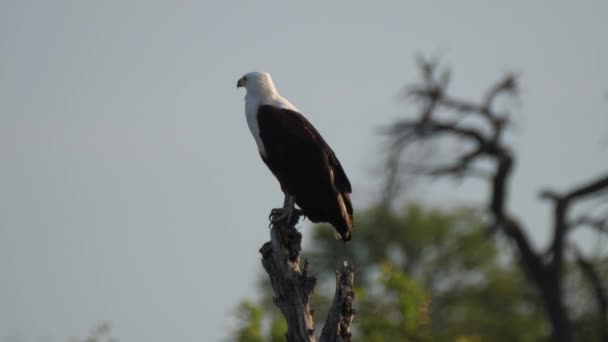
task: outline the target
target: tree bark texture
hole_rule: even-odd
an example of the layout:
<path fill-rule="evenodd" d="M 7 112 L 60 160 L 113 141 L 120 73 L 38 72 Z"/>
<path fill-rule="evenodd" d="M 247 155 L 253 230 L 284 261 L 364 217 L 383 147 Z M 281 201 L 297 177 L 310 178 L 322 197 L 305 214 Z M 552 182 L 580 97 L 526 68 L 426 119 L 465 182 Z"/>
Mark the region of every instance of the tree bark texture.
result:
<path fill-rule="evenodd" d="M 286 320 L 287 324 L 286 341 L 291 342 L 315 342 L 313 311 L 310 306 L 310 300 L 317 281 L 315 277 L 308 273 L 308 263 L 304 260 L 304 267 L 300 268 L 301 235 L 295 227 L 300 215 L 293 215 L 290 222 L 284 221 L 273 224 L 270 230 L 271 241 L 265 243 L 260 250 L 262 257 L 262 264 L 269 277 L 275 295 L 274 301 Z M 354 294 L 353 289 L 354 269 L 345 263 L 337 273 L 336 293 L 319 341 L 325 342 L 344 341 L 350 341 L 349 329 L 354 315 L 353 304 Z"/>

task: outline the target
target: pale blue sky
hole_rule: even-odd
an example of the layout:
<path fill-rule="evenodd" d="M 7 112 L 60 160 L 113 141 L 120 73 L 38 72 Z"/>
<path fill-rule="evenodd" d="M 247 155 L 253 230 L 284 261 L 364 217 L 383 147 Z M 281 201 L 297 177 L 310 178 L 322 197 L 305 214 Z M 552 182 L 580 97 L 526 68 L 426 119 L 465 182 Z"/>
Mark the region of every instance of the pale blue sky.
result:
<path fill-rule="evenodd" d="M 243 92 L 235 89 L 236 80 L 245 72 L 257 70 L 271 71 L 280 92 L 309 117 L 336 150 L 354 185 L 355 208 L 366 207 L 377 194 L 374 170 L 381 160 L 379 138 L 374 134 L 376 128 L 408 112 L 396 99 L 400 88 L 419 77 L 412 59 L 416 52 L 441 53 L 453 68 L 454 90 L 461 96 L 478 96 L 487 84 L 510 69 L 521 73 L 522 93 L 514 146 L 521 152 L 510 206 L 524 216 L 537 243 L 546 236 L 548 206 L 538 203 L 535 190 L 546 185 L 561 189 L 602 172 L 608 165 L 608 148 L 601 146 L 601 135 L 608 135 L 608 86 L 607 1 L 524 1 L 368 2 L 364 3 L 294 2 L 80 1 L 4 1 L 0 1 L 0 270 L 0 341 L 64 341 L 70 336 L 83 336 L 97 321 L 108 320 L 120 341 L 215 341 L 227 335 L 234 322 L 231 313 L 241 297 L 255 296 L 255 277 L 261 270 L 258 249 L 268 238 L 267 211 L 283 202 L 277 183 L 260 160 L 244 119 Z M 425 200 L 434 204 L 475 203 L 485 198 L 484 188 L 474 183 L 455 188 L 447 182 L 423 191 Z"/>

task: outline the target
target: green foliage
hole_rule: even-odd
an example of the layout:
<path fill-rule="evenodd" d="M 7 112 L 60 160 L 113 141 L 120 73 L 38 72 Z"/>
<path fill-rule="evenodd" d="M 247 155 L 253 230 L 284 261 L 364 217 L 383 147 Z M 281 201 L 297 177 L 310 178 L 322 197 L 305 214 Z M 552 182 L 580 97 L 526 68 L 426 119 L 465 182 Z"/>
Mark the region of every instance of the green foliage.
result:
<path fill-rule="evenodd" d="M 239 342 L 258 342 L 262 341 L 281 342 L 285 341 L 285 334 L 287 330 L 287 326 L 285 321 L 279 310 L 267 301 L 262 301 L 259 303 L 254 303 L 248 300 L 243 300 L 236 311 L 236 315 L 238 319 L 238 326 L 234 331 L 230 340 L 235 340 Z"/>
<path fill-rule="evenodd" d="M 411 308 L 400 304 L 400 298 L 408 298 L 427 314 L 426 320 L 412 320 L 418 329 L 413 330 L 411 325 L 403 324 L 398 326 L 402 335 L 395 335 L 394 329 L 386 324 L 384 316 L 376 314 L 378 307 L 369 313 L 359 308 L 355 326 L 359 328 L 364 327 L 366 331 L 375 331 L 380 337 L 362 334 L 362 341 L 422 340 L 443 341 L 465 340 L 470 341 L 525 341 L 542 339 L 546 333 L 541 309 L 535 295 L 516 268 L 502 260 L 495 242 L 486 236 L 480 215 L 473 209 L 460 209 L 445 211 L 423 208 L 417 205 L 410 205 L 400 212 L 396 212 L 380 208 L 372 209 L 356 218 L 357 225 L 352 244 L 344 251 L 336 246 L 337 242 L 330 236 L 331 230 L 326 227 L 315 229 L 314 245 L 318 247 L 312 257 L 311 264 L 323 266 L 322 274 L 331 274 L 331 270 L 344 258 L 354 260 L 357 267 L 357 283 L 361 288 L 377 288 L 377 281 L 373 276 L 387 264 L 400 273 L 392 279 L 399 279 L 406 276 L 420 284 L 428 299 L 422 302 L 419 296 L 403 287 L 389 287 L 378 293 L 372 301 L 376 303 L 384 303 L 382 310 L 400 310 L 401 314 L 412 313 Z M 401 292 L 401 297 L 389 296 L 393 302 L 383 300 L 392 292 Z"/>
<path fill-rule="evenodd" d="M 240 342 L 263 342 L 264 340 L 262 336 L 262 322 L 264 314 L 264 311 L 262 307 L 244 299 L 240 304 L 237 313 L 239 320 L 239 327 L 235 333 L 235 339 Z"/>
<path fill-rule="evenodd" d="M 365 314 L 356 316 L 366 317 L 356 325 L 357 340 L 366 341 L 428 341 L 428 310 L 429 298 L 421 285 L 398 269 L 388 264 L 383 266 L 377 279 L 378 291 L 373 294 L 362 288 L 356 289 L 358 304 L 358 312 Z"/>
<path fill-rule="evenodd" d="M 272 320 L 270 330 L 270 342 L 283 342 L 285 339 L 285 334 L 287 330 L 287 326 L 283 316 L 276 314 Z"/>
<path fill-rule="evenodd" d="M 305 250 L 312 251 L 306 256 L 319 280 L 319 285 L 313 298 L 318 323 L 324 319 L 334 290 L 335 270 L 345 259 L 355 264 L 356 306 L 357 313 L 351 330 L 355 340 L 379 342 L 388 341 L 456 341 L 460 342 L 503 341 L 542 341 L 548 339 L 549 330 L 536 291 L 526 282 L 517 265 L 500 253 L 495 237 L 489 237 L 483 227 L 482 218 L 477 211 L 470 209 L 441 210 L 427 209 L 417 205 L 410 205 L 400 212 L 376 207 L 355 217 L 356 226 L 352 241 L 346 245 L 334 239 L 332 229 L 325 225 L 315 226 L 311 243 Z M 283 341 L 286 327 L 281 315 L 271 302 L 271 291 L 265 287 L 265 298 L 254 308 L 240 309 L 256 312 L 243 321 L 234 336 L 239 336 L 239 341 Z M 575 319 L 581 323 L 580 336 L 591 336 L 595 334 L 592 308 L 587 305 Z M 270 327 L 266 333 L 260 331 L 264 320 Z M 246 331 L 250 339 L 243 339 Z M 573 274 L 574 278 L 580 280 L 580 276 Z"/>
<path fill-rule="evenodd" d="M 575 328 L 575 341 L 601 341 L 599 330 L 600 326 L 608 332 L 608 326 L 605 320 L 602 322 L 599 313 L 598 301 L 594 294 L 595 290 L 578 265 L 569 264 L 566 268 L 568 272 L 565 281 L 566 291 L 568 294 L 570 313 L 572 324 Z M 593 267 L 599 278 L 605 282 L 608 278 L 608 257 L 594 259 Z"/>

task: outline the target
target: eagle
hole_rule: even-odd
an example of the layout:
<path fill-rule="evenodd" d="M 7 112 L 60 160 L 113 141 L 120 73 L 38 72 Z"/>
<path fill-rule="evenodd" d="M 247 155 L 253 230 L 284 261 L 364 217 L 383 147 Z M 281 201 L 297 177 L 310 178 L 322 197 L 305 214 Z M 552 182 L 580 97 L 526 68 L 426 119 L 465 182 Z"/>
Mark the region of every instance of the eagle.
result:
<path fill-rule="evenodd" d="M 327 222 L 335 228 L 336 237 L 346 242 L 350 240 L 353 227 L 353 209 L 350 197 L 352 191 L 350 182 L 340 162 L 332 149 L 314 126 L 287 100 L 279 94 L 269 73 L 263 72 L 250 72 L 241 77 L 237 83 L 237 89 L 243 86 L 246 90 L 245 103 L 245 113 L 248 126 L 255 140 L 261 158 L 277 179 L 284 194 L 284 203 L 282 208 L 273 209 L 270 214 L 272 224 L 286 219 L 290 222 L 294 213 L 302 214 L 312 222 Z M 300 210 L 295 208 L 296 203 Z"/>

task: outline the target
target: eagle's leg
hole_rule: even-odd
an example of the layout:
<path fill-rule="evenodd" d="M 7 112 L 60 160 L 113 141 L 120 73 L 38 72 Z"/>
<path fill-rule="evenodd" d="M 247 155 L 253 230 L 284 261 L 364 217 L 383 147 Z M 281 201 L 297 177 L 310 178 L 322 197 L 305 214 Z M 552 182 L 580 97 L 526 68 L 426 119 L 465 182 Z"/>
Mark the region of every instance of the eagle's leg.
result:
<path fill-rule="evenodd" d="M 289 195 L 290 194 L 285 194 L 284 204 L 282 208 L 278 208 L 272 209 L 269 218 L 271 222 L 271 225 L 285 220 L 290 223 L 295 214 L 297 220 L 304 213 L 300 210 L 295 208 L 295 196 Z"/>

